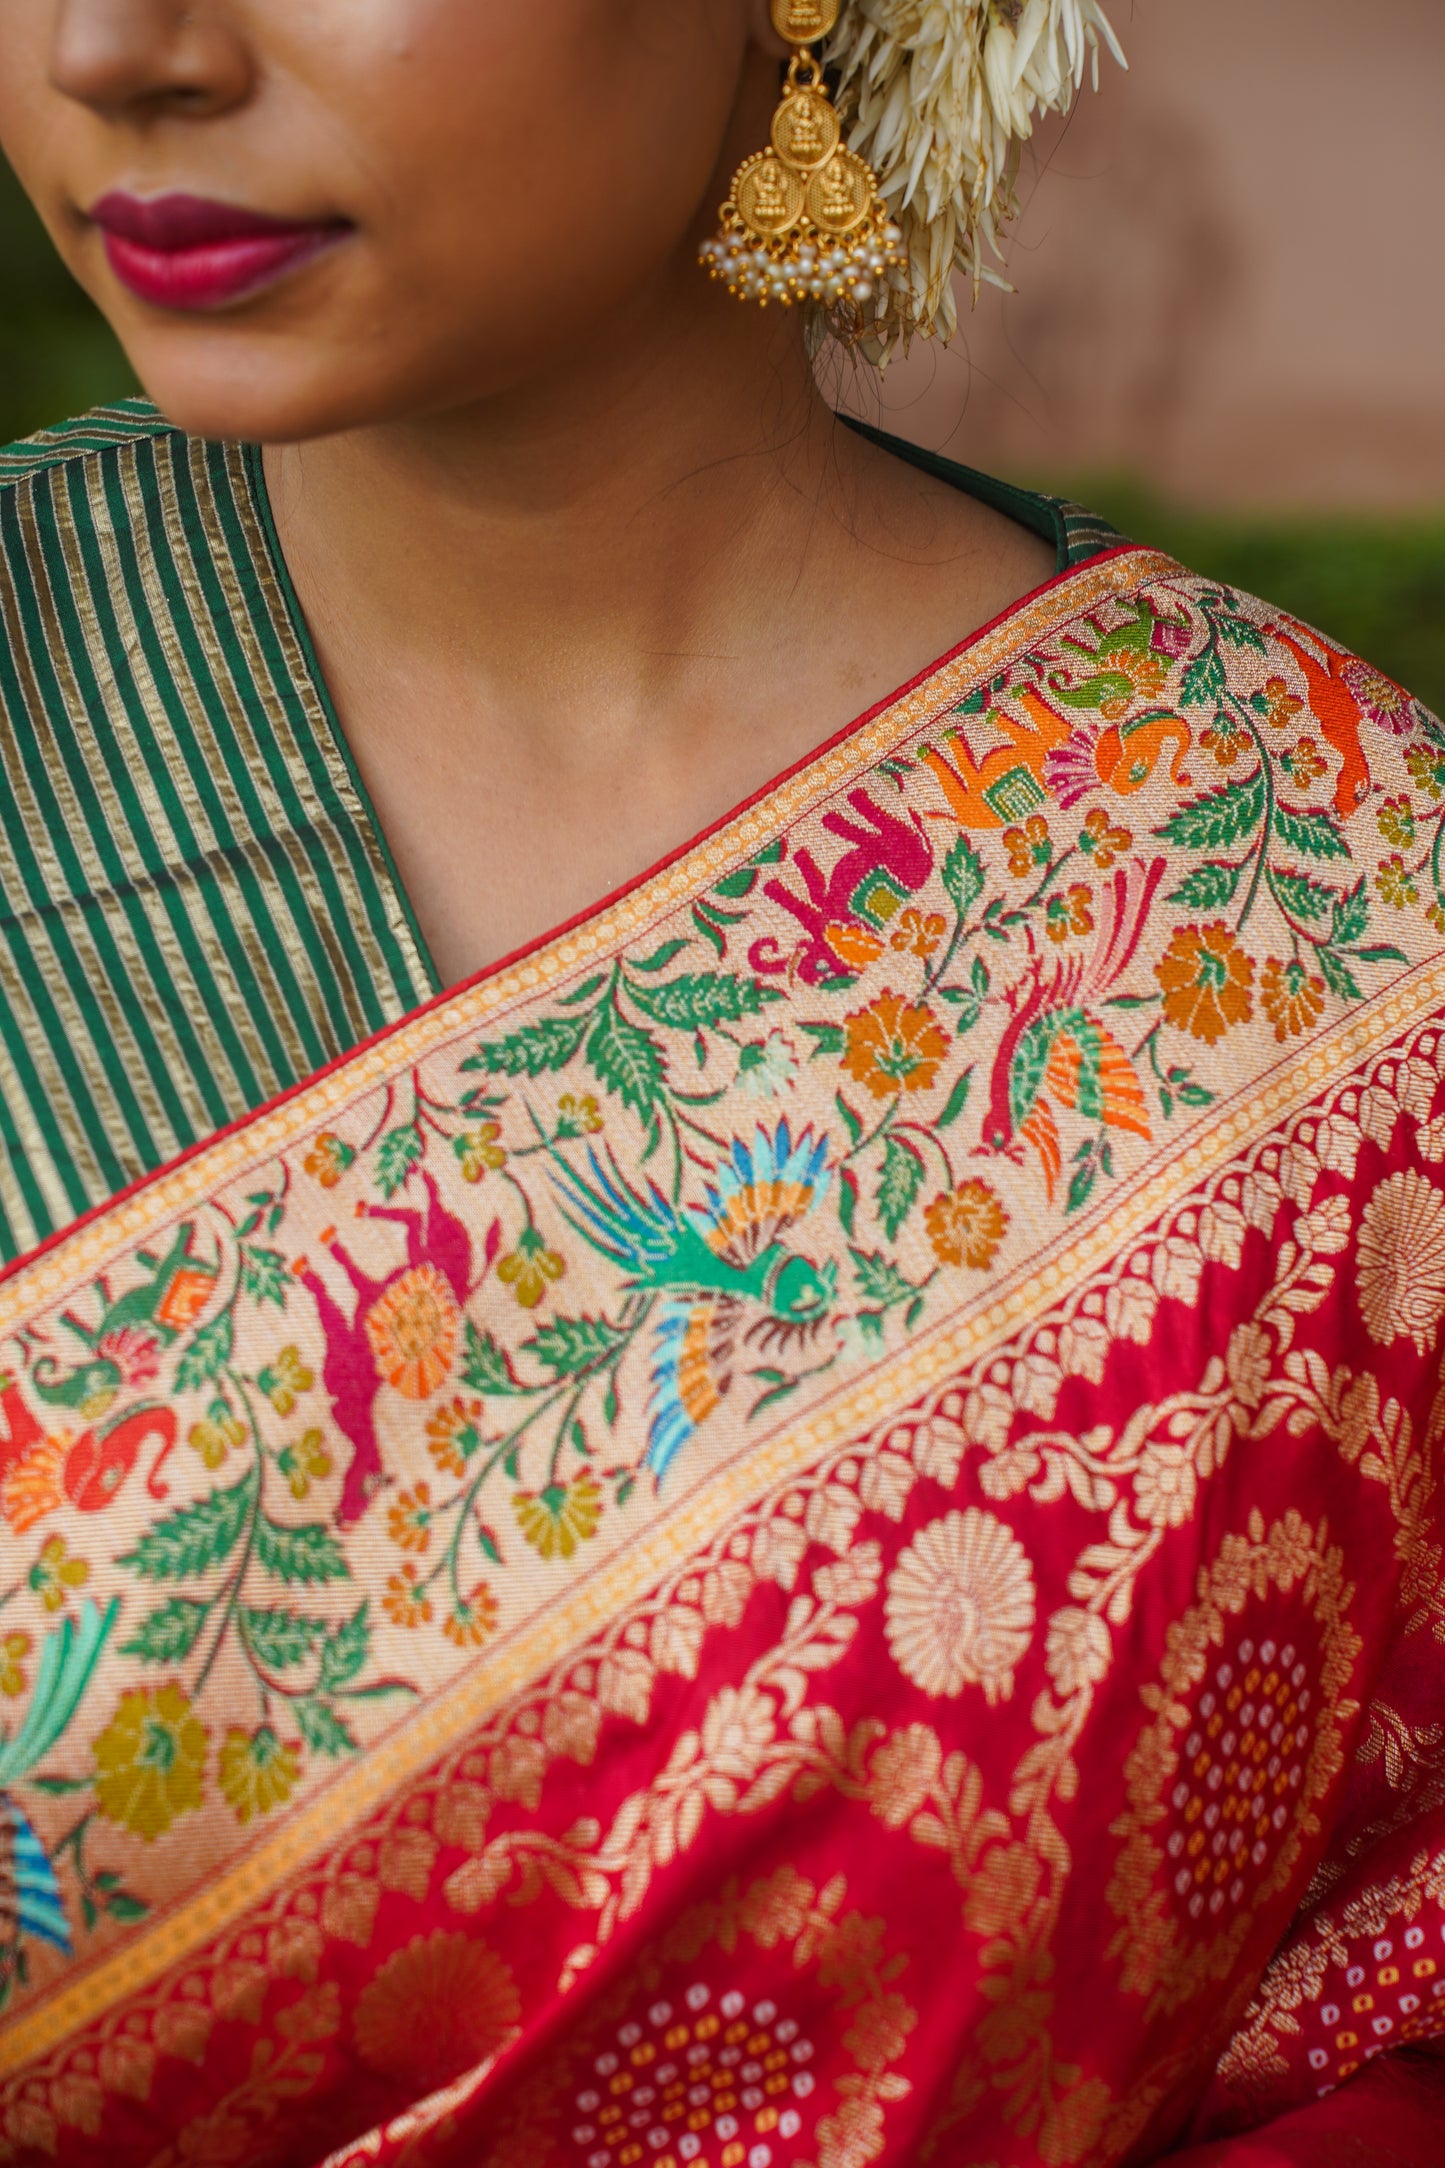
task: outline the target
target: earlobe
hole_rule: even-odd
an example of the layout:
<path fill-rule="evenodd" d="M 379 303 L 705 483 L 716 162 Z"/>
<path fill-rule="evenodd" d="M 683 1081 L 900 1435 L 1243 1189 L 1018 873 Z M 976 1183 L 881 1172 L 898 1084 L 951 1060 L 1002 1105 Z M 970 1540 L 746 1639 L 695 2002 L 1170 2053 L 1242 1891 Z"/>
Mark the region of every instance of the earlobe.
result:
<path fill-rule="evenodd" d="M 783 61 L 789 56 L 790 48 L 787 42 L 779 33 L 774 22 L 771 0 L 747 0 L 748 29 L 751 40 L 770 57 Z"/>

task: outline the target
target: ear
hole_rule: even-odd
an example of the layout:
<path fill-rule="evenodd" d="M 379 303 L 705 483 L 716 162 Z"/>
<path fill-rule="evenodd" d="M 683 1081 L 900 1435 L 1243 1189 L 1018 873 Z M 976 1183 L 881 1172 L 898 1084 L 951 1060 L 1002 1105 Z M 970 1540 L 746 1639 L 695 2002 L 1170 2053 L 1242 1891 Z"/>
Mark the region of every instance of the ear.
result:
<path fill-rule="evenodd" d="M 774 26 L 771 0 L 748 0 L 748 27 L 752 42 L 770 57 L 781 61 L 789 57 L 793 49 L 779 34 Z"/>

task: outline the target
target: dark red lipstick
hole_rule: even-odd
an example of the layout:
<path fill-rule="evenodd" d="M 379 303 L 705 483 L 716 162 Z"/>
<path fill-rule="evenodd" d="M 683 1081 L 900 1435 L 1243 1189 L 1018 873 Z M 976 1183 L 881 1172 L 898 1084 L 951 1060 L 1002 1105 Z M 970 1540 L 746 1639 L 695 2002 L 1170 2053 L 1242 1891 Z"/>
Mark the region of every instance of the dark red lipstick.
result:
<path fill-rule="evenodd" d="M 259 291 L 346 236 L 352 228 L 342 221 L 306 223 L 283 221 L 236 206 L 182 194 L 143 198 L 116 191 L 96 202 L 89 215 L 103 233 L 107 257 L 116 275 L 127 288 L 156 307 L 193 312 L 213 310 Z"/>

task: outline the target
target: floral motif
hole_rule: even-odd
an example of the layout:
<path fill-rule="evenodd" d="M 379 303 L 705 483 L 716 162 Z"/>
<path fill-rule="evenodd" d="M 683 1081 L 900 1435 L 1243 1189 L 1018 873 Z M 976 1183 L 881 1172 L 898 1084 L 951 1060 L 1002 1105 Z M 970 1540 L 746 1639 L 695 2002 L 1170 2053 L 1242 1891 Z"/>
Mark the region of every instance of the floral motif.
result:
<path fill-rule="evenodd" d="M 1072 937 L 1081 937 L 1094 931 L 1094 919 L 1091 907 L 1092 893 L 1087 884 L 1073 884 L 1064 893 L 1056 893 L 1047 899 L 1045 921 L 1048 938 L 1060 944 Z"/>
<path fill-rule="evenodd" d="M 986 1270 L 992 1263 L 1008 1226 L 1008 1214 L 992 1185 L 979 1178 L 970 1178 L 955 1189 L 938 1195 L 925 1210 L 925 1225 L 935 1254 L 944 1265 L 966 1265 L 977 1270 Z"/>
<path fill-rule="evenodd" d="M 773 1029 L 763 1039 L 746 1042 L 738 1052 L 737 1087 L 750 1099 L 766 1102 L 794 1086 L 799 1072 L 798 1055 L 788 1035 L 780 1029 Z"/>
<path fill-rule="evenodd" d="M 429 1485 L 421 1480 L 413 1488 L 403 1491 L 400 1496 L 388 1509 L 388 1530 L 393 1542 L 402 1550 L 424 1553 L 430 1545 L 433 1516 Z"/>
<path fill-rule="evenodd" d="M 164 1835 L 178 1818 L 201 1808 L 209 1731 L 193 1712 L 190 1697 L 174 1682 L 155 1688 L 142 1688 L 123 1694 L 113 1718 L 94 1744 L 94 1795 L 99 1812 L 151 1843 Z"/>
<path fill-rule="evenodd" d="M 1046 1666 L 1056 1693 L 1065 1701 L 1101 1682 L 1107 1675 L 1112 1659 L 1111 1637 L 1103 1620 L 1094 1613 L 1071 1606 L 1054 1614 L 1048 1625 L 1045 1656 Z"/>
<path fill-rule="evenodd" d="M 305 1365 L 296 1346 L 292 1344 L 282 1348 L 272 1364 L 263 1367 L 258 1374 L 257 1383 L 278 1414 L 284 1417 L 292 1412 L 298 1399 L 311 1391 L 315 1383 L 314 1375 Z"/>
<path fill-rule="evenodd" d="M 1220 767 L 1229 768 L 1250 749 L 1251 740 L 1237 719 L 1226 711 L 1221 711 L 1213 724 L 1202 733 L 1200 742 L 1202 747 L 1211 753 Z"/>
<path fill-rule="evenodd" d="M 1415 742 L 1408 747 L 1405 754 L 1406 766 L 1412 780 L 1421 791 L 1438 800 L 1445 797 L 1445 748 L 1431 743 Z"/>
<path fill-rule="evenodd" d="M 1400 910 L 1419 901 L 1418 888 L 1399 851 L 1379 861 L 1374 883 L 1382 900 L 1387 906 Z"/>
<path fill-rule="evenodd" d="M 214 1471 L 222 1465 L 232 1447 L 244 1444 L 247 1436 L 246 1426 L 235 1415 L 223 1399 L 214 1403 L 209 1416 L 191 1427 L 187 1434 L 187 1443 L 200 1457 L 206 1468 Z"/>
<path fill-rule="evenodd" d="M 383 1608 L 395 1624 L 408 1630 L 413 1630 L 433 1619 L 433 1605 L 425 1587 L 418 1584 L 418 1568 L 408 1562 L 400 1571 L 389 1575 L 383 1595 Z"/>
<path fill-rule="evenodd" d="M 526 1309 L 534 1309 L 541 1303 L 549 1284 L 558 1281 L 565 1273 L 565 1261 L 561 1254 L 549 1248 L 544 1238 L 531 1226 L 522 1232 L 515 1250 L 502 1258 L 497 1269 L 500 1280 L 510 1287 L 519 1305 Z"/>
<path fill-rule="evenodd" d="M 937 1079 L 938 1066 L 948 1051 L 949 1038 L 926 1003 L 911 1006 L 904 998 L 885 989 L 868 1007 L 847 1016 L 843 1068 L 879 1099 L 930 1090 Z"/>
<path fill-rule="evenodd" d="M 1176 929 L 1154 973 L 1164 992 L 1163 1011 L 1169 1022 L 1212 1045 L 1231 1027 L 1248 1021 L 1253 1012 L 1254 964 L 1226 924 L 1216 922 L 1202 927 L 1192 926 Z"/>
<path fill-rule="evenodd" d="M 0 1695 L 14 1699 L 26 1691 L 28 1679 L 24 1664 L 32 1648 L 32 1637 L 24 1630 L 11 1630 L 0 1636 Z"/>
<path fill-rule="evenodd" d="M 302 1158 L 303 1169 L 325 1190 L 337 1185 L 354 1162 L 356 1155 L 353 1149 L 338 1136 L 331 1132 L 321 1132 Z"/>
<path fill-rule="evenodd" d="M 1133 833 L 1125 827 L 1113 824 L 1105 810 L 1095 807 L 1086 817 L 1079 838 L 1078 847 L 1093 863 L 1097 871 L 1104 872 L 1133 848 Z"/>
<path fill-rule="evenodd" d="M 564 1093 L 559 1099 L 557 1109 L 557 1136 L 559 1141 L 586 1134 L 598 1134 L 604 1129 L 604 1119 L 595 1095 L 591 1093 L 578 1094 Z"/>
<path fill-rule="evenodd" d="M 497 1141 L 501 1135 L 501 1124 L 495 1121 L 487 1121 L 472 1129 L 466 1130 L 453 1139 L 453 1147 L 464 1181 L 476 1185 L 490 1172 L 499 1171 L 506 1163 L 507 1152 Z"/>
<path fill-rule="evenodd" d="M 1266 1015 L 1274 1027 L 1276 1040 L 1282 1043 L 1288 1038 L 1298 1036 L 1311 1026 L 1323 1012 L 1325 1001 L 1325 983 L 1296 958 L 1286 962 L 1271 958 L 1265 963 L 1260 982 L 1260 997 Z"/>
<path fill-rule="evenodd" d="M 602 1493 L 594 1477 L 585 1469 L 568 1484 L 551 1483 L 538 1493 L 518 1492 L 513 1499 L 514 1513 L 524 1538 L 544 1559 L 573 1557 L 579 1545 L 595 1533 L 602 1515 Z"/>
<path fill-rule="evenodd" d="M 1270 677 L 1263 688 L 1252 696 L 1252 705 L 1272 729 L 1283 731 L 1303 712 L 1305 704 L 1301 698 L 1290 691 L 1284 678 L 1277 675 Z"/>
<path fill-rule="evenodd" d="M 459 1310 L 453 1291 L 436 1266 L 427 1263 L 404 1273 L 377 1301 L 366 1316 L 365 1329 L 380 1376 L 404 1397 L 416 1400 L 428 1398 L 449 1375 L 459 1327 Z"/>
<path fill-rule="evenodd" d="M 222 1794 L 242 1826 L 270 1812 L 291 1797 L 300 1776 L 300 1751 L 297 1745 L 283 1742 L 269 1724 L 250 1732 L 233 1726 L 226 1731 L 218 1759 L 218 1779 Z"/>
<path fill-rule="evenodd" d="M 922 1530 L 901 1556 L 887 1583 L 886 1628 L 892 1655 L 911 1682 L 930 1697 L 958 1696 L 968 1685 L 980 1685 L 990 1707 L 1011 1696 L 1015 1670 L 1030 1646 L 1035 1617 L 1034 1583 L 1027 1552 L 1013 1532 L 993 1516 L 973 1508 L 949 1513 Z"/>
<path fill-rule="evenodd" d="M 947 932 L 947 921 L 941 913 L 923 913 L 911 906 L 901 912 L 890 937 L 890 945 L 894 950 L 915 955 L 925 960 L 935 955 Z"/>
<path fill-rule="evenodd" d="M 1403 849 L 1410 849 L 1415 843 L 1415 821 L 1411 800 L 1408 794 L 1401 793 L 1385 800 L 1377 812 L 1377 825 L 1384 840 Z"/>
<path fill-rule="evenodd" d="M 69 1556 L 64 1538 L 55 1535 L 46 1541 L 29 1575 L 29 1586 L 37 1593 L 48 1611 L 57 1612 L 64 1607 L 70 1594 L 84 1587 L 91 1577 L 91 1569 L 86 1559 Z"/>
<path fill-rule="evenodd" d="M 286 1478 L 292 1494 L 298 1501 L 305 1499 L 313 1483 L 323 1481 L 332 1473 L 332 1460 L 325 1448 L 324 1435 L 320 1429 L 313 1427 L 304 1432 L 298 1440 L 282 1449 L 277 1458 L 280 1471 Z"/>
<path fill-rule="evenodd" d="M 463 1476 L 468 1462 L 480 1447 L 483 1406 L 481 1400 L 457 1397 L 430 1417 L 426 1426 L 428 1449 L 441 1474 Z"/>
<path fill-rule="evenodd" d="M 1303 792 L 1308 792 L 1317 781 L 1328 772 L 1328 764 L 1314 738 L 1303 736 L 1280 757 L 1280 767 Z"/>
<path fill-rule="evenodd" d="M 1406 736 L 1413 728 L 1419 712 L 1417 703 L 1403 688 L 1366 662 L 1356 657 L 1348 657 L 1341 668 L 1343 681 L 1365 715 L 1376 725 L 1399 736 Z"/>
<path fill-rule="evenodd" d="M 1364 1210 L 1358 1241 L 1357 1289 L 1362 1313 L 1371 1336 L 1383 1346 L 1407 1334 L 1423 1356 L 1430 1350 L 1445 1310 L 1445 1196 L 1422 1174 L 1413 1169 L 1393 1174 L 1378 1187 Z"/>
<path fill-rule="evenodd" d="M 484 1943 L 468 1933 L 437 1931 L 415 1940 L 388 1958 L 364 1989 L 357 2003 L 354 2028 L 357 2049 L 366 2066 L 422 2095 L 482 2065 L 503 2046 L 521 2021 L 520 1999 L 509 1967 Z"/>
<path fill-rule="evenodd" d="M 1017 879 L 1025 879 L 1050 863 L 1052 851 L 1047 820 L 1042 815 L 1031 815 L 1020 828 L 1010 828 L 1004 834 L 1004 844 L 1010 873 Z"/>
<path fill-rule="evenodd" d="M 472 1649 L 482 1646 L 495 1630 L 500 1616 L 500 1608 L 494 1592 L 487 1582 L 481 1581 L 476 1584 L 465 1599 L 460 1598 L 442 1622 L 442 1632 L 457 1648 Z"/>

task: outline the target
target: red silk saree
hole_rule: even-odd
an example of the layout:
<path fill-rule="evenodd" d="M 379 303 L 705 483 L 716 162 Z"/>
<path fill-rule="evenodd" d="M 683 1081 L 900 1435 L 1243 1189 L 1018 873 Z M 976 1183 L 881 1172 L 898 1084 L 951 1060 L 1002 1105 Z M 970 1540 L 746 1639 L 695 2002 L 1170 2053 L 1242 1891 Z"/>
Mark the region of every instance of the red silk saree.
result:
<path fill-rule="evenodd" d="M 1307 631 L 1150 553 L 1124 548 L 1060 577 L 653 874 L 524 955 L 425 1008 L 26 1255 L 0 1282 L 0 2160 L 112 2168 L 634 2168 L 1141 2163 L 1181 2146 L 1218 2163 L 1434 2157 L 1432 2041 L 1445 2030 L 1445 1708 L 1439 1351 L 1445 1307 L 1445 731 L 1392 684 Z"/>

